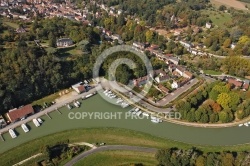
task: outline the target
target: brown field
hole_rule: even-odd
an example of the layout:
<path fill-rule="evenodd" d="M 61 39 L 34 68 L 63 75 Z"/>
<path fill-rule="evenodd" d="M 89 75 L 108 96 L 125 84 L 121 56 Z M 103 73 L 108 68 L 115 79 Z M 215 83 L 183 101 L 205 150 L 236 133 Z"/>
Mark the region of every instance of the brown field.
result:
<path fill-rule="evenodd" d="M 232 7 L 236 9 L 245 10 L 247 10 L 247 8 L 246 8 L 244 3 L 236 0 L 211 0 L 211 3 L 216 5 L 217 6 L 224 5 L 228 7 Z"/>

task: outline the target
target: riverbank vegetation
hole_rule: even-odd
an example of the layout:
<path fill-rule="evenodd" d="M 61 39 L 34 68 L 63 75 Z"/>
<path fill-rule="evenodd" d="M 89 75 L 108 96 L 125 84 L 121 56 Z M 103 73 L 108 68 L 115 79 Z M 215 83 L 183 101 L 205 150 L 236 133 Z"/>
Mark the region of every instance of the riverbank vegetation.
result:
<path fill-rule="evenodd" d="M 178 148 L 169 148 L 171 149 L 167 149 L 159 150 L 155 155 L 159 165 L 162 166 L 178 166 L 180 165 L 185 166 L 189 165 L 204 166 L 213 166 L 217 165 L 226 166 L 231 166 L 238 165 L 245 166 L 249 165 L 250 161 L 250 153 L 246 151 L 244 152 L 233 152 L 229 151 L 225 152 L 204 152 L 198 149 L 194 148 L 185 150 Z"/>
<path fill-rule="evenodd" d="M 179 101 L 176 105 L 176 109 L 182 114 L 182 120 L 186 120 L 190 122 L 211 123 L 226 123 L 245 118 L 245 117 L 249 116 L 250 112 L 250 91 L 245 92 L 234 88 L 233 84 L 217 81 L 213 83 L 207 84 L 191 94 L 184 100 Z"/>
<path fill-rule="evenodd" d="M 66 142 L 68 144 L 82 142 L 97 143 L 104 142 L 110 145 L 127 145 L 140 146 L 151 147 L 161 149 L 171 149 L 171 148 L 175 149 L 177 148 L 183 151 L 190 149 L 194 146 L 200 151 L 204 153 L 212 153 L 216 154 L 220 152 L 237 152 L 244 153 L 244 151 L 248 151 L 250 146 L 248 145 L 226 146 L 206 146 L 192 145 L 178 142 L 153 136 L 152 135 L 130 130 L 125 129 L 111 128 L 90 128 L 88 129 L 78 129 L 70 130 L 45 136 L 23 144 L 3 153 L 1 153 L 0 158 L 2 165 L 12 165 L 17 163 L 21 161 L 47 149 L 46 147 L 53 147 L 58 144 Z M 32 160 L 31 164 L 32 163 L 38 160 Z M 40 162 L 42 158 L 37 158 Z M 15 156 L 15 158 L 12 157 Z"/>

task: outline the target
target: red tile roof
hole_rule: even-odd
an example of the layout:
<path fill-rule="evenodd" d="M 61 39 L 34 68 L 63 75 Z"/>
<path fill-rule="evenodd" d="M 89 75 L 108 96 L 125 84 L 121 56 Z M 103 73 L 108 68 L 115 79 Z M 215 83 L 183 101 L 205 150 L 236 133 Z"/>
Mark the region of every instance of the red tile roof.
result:
<path fill-rule="evenodd" d="M 184 73 L 191 78 L 193 77 L 192 73 L 191 73 L 187 71 L 184 72 Z"/>
<path fill-rule="evenodd" d="M 236 80 L 231 78 L 229 78 L 228 81 L 228 83 L 230 83 L 237 87 L 241 87 L 242 86 L 242 82 Z"/>
<path fill-rule="evenodd" d="M 82 85 L 81 85 L 77 87 L 80 93 L 81 93 L 86 91 L 85 87 Z"/>
<path fill-rule="evenodd" d="M 34 110 L 31 104 L 24 106 L 18 109 L 8 112 L 7 115 L 10 121 L 12 122 L 17 120 L 29 114 L 33 114 L 34 112 Z"/>
<path fill-rule="evenodd" d="M 169 89 L 165 87 L 161 84 L 159 84 L 158 88 L 162 91 L 166 93 L 170 92 L 169 91 Z"/>

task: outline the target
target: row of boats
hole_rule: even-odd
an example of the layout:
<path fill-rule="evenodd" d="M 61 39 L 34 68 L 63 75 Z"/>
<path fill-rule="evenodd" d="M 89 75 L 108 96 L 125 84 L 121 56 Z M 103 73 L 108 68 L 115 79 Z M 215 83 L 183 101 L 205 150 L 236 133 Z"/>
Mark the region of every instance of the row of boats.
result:
<path fill-rule="evenodd" d="M 151 120 L 151 122 L 155 123 L 159 123 L 163 121 L 159 118 L 152 116 L 149 115 L 149 114 L 140 110 L 139 108 L 135 107 L 136 108 L 131 108 L 133 109 L 129 110 L 129 114 L 130 113 L 137 116 L 143 116 L 148 117 L 150 116 Z M 122 99 L 117 97 L 111 90 L 107 90 L 103 91 L 104 95 L 110 98 L 111 99 L 112 99 L 117 98 L 116 103 L 121 105 L 122 108 L 125 108 L 129 106 L 129 104 Z"/>
<path fill-rule="evenodd" d="M 79 108 L 81 104 L 79 101 L 74 101 L 73 104 L 76 108 Z M 67 107 L 70 111 L 73 107 L 73 106 L 69 104 L 67 104 Z"/>
<path fill-rule="evenodd" d="M 35 119 L 32 120 L 35 126 L 38 127 L 43 123 L 43 120 L 39 118 Z M 12 138 L 16 138 L 17 136 L 17 135 L 14 129 L 9 129 L 9 133 Z M 21 125 L 21 127 L 25 133 L 29 132 L 29 129 L 25 123 Z"/>
<path fill-rule="evenodd" d="M 120 98 L 118 98 L 117 97 L 111 90 L 106 90 L 103 92 L 105 96 L 110 97 L 108 98 L 112 99 L 117 98 L 116 103 L 121 105 L 122 108 L 125 108 L 129 106 L 129 104 L 122 99 Z"/>
<path fill-rule="evenodd" d="M 250 125 L 250 121 L 245 123 L 239 124 L 239 127 L 242 127 L 243 125 L 247 127 Z"/>
<path fill-rule="evenodd" d="M 151 120 L 151 122 L 156 123 L 160 123 L 163 121 L 159 118 L 155 117 L 151 115 L 151 117 L 149 114 L 145 112 L 143 112 L 138 108 L 134 107 L 136 108 L 131 108 L 133 109 L 129 110 L 129 114 L 130 113 L 134 115 L 139 116 L 149 117 L 150 116 Z"/>

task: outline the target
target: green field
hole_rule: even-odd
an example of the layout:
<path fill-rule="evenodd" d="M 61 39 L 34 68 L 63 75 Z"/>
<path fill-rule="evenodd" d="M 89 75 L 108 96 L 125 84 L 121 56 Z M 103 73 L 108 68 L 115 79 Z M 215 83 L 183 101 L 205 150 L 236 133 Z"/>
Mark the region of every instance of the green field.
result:
<path fill-rule="evenodd" d="M 209 70 L 204 70 L 205 75 L 206 74 L 213 75 L 221 75 L 223 73 L 219 71 Z"/>
<path fill-rule="evenodd" d="M 223 27 L 221 28 L 225 27 L 225 23 L 233 21 L 232 20 L 232 16 L 228 13 L 222 13 L 224 12 L 219 13 L 218 11 L 211 11 L 205 10 L 207 11 L 203 11 L 203 14 L 208 15 L 211 20 L 214 26 L 215 25 L 219 27 Z"/>
<path fill-rule="evenodd" d="M 105 152 L 100 152 L 89 156 L 83 160 L 81 160 L 76 164 L 74 165 L 79 166 L 118 166 L 116 165 L 130 166 L 133 164 L 143 164 L 144 166 L 148 166 L 157 165 L 157 161 L 155 158 L 153 153 L 138 152 L 130 151 L 103 151 Z"/>
<path fill-rule="evenodd" d="M 17 163 L 22 160 L 27 158 L 40 152 L 41 147 L 48 145 L 53 145 L 61 141 L 69 140 L 70 143 L 81 142 L 87 142 L 91 143 L 104 142 L 108 144 L 116 144 L 114 145 L 121 144 L 128 145 L 154 147 L 158 148 L 177 147 L 181 147 L 185 149 L 191 148 L 193 146 L 187 144 L 179 143 L 161 138 L 155 137 L 148 134 L 123 129 L 107 128 L 94 128 L 90 129 L 80 129 L 70 130 L 51 135 L 37 139 L 33 140 L 32 142 L 28 142 L 19 146 L 15 147 L 15 148 L 4 153 L 0 154 L 0 158 L 1 164 L 6 165 L 11 165 Z M 15 156 L 15 158 L 12 157 Z"/>
<path fill-rule="evenodd" d="M 18 24 L 10 22 L 4 21 L 3 23 L 8 26 L 12 28 L 16 29 L 20 26 Z"/>
<path fill-rule="evenodd" d="M 69 60 L 77 58 L 77 57 L 82 55 L 82 51 L 77 49 L 75 46 L 70 46 L 72 47 L 62 48 L 57 48 L 58 54 L 59 57 L 62 58 Z"/>

